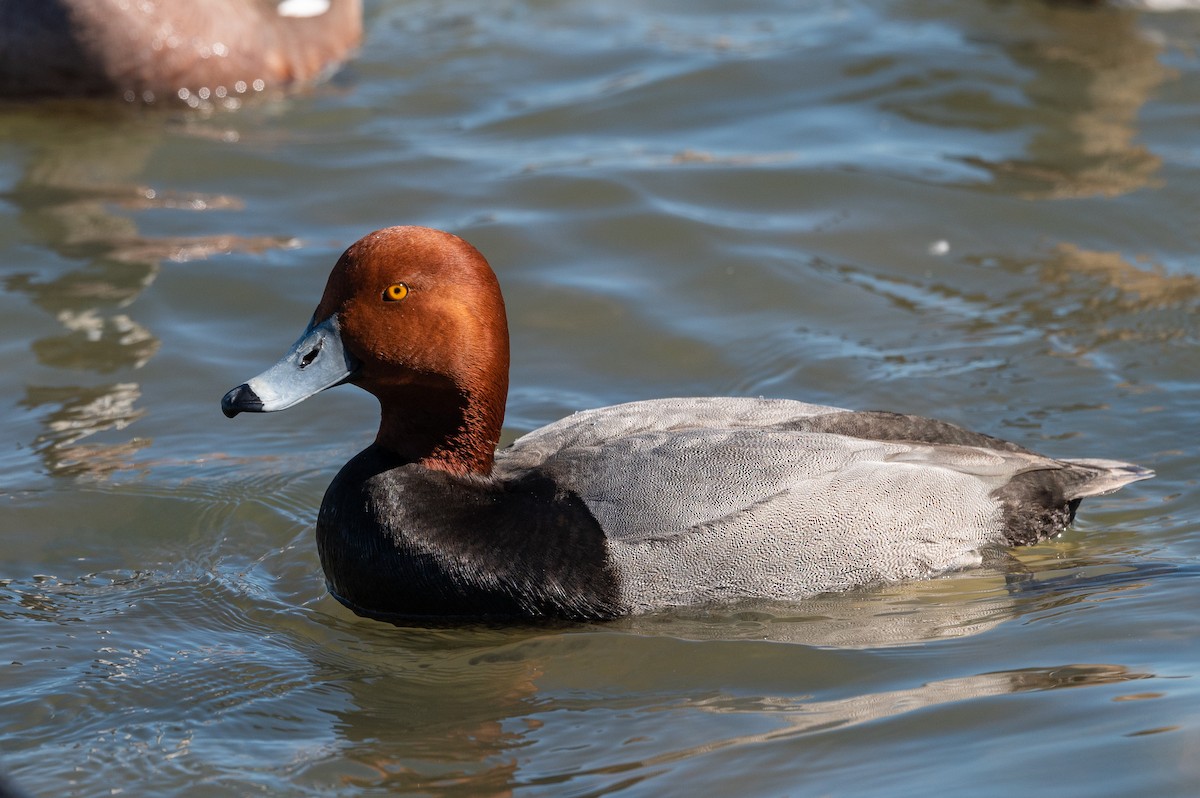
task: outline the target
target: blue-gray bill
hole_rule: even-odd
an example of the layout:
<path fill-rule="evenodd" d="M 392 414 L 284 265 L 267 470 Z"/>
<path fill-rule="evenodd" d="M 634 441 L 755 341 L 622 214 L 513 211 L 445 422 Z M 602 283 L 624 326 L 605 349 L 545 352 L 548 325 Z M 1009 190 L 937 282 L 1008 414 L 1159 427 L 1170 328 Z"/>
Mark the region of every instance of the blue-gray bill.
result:
<path fill-rule="evenodd" d="M 313 321 L 281 360 L 261 374 L 227 392 L 222 400 L 222 412 L 231 418 L 242 412 L 271 412 L 288 408 L 319 392 L 347 381 L 354 373 L 358 365 L 355 359 L 343 346 L 336 314 L 319 323 Z"/>

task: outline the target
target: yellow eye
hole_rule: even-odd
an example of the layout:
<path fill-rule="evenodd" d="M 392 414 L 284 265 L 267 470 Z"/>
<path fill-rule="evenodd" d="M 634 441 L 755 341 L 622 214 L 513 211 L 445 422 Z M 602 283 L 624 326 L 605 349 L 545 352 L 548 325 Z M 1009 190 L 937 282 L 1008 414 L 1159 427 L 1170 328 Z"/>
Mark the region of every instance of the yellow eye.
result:
<path fill-rule="evenodd" d="M 398 283 L 390 285 L 386 288 L 383 294 L 384 301 L 396 301 L 404 299 L 409 294 L 409 289 L 407 285 L 403 283 Z"/>

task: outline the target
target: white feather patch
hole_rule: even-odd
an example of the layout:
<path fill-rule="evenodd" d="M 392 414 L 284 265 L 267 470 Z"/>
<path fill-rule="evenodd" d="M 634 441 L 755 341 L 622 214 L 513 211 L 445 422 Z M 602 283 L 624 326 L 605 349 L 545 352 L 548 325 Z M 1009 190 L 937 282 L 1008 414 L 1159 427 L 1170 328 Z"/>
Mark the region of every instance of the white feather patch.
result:
<path fill-rule="evenodd" d="M 277 12 L 280 16 L 289 17 L 312 17 L 319 16 L 327 12 L 330 7 L 330 0 L 282 0 L 277 7 Z"/>

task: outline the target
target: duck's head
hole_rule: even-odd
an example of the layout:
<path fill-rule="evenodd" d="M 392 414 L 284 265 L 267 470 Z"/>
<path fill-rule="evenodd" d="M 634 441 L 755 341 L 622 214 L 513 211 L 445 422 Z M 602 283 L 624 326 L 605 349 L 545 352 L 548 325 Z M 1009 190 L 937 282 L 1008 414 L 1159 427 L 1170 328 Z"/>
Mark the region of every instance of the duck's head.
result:
<path fill-rule="evenodd" d="M 421 227 L 391 227 L 365 236 L 346 250 L 333 269 L 311 323 L 281 361 L 258 376 L 226 393 L 222 401 L 223 412 L 231 418 L 240 412 L 268 412 L 285 409 L 325 389 L 347 382 L 367 390 L 380 400 L 382 417 L 376 443 L 408 460 L 454 473 L 488 473 L 504 415 L 509 363 L 508 334 L 503 301 L 497 280 L 485 258 L 467 242 L 448 233 Z"/>

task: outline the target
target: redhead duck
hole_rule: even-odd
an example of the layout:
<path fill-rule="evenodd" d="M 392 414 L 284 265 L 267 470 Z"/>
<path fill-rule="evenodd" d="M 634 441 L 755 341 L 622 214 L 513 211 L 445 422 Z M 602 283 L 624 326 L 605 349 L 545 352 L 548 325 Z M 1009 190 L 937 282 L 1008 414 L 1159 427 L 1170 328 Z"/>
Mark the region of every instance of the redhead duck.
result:
<path fill-rule="evenodd" d="M 0 0 L 0 96 L 30 96 L 115 94 L 135 103 L 177 98 L 194 105 L 201 101 L 232 102 L 239 96 L 311 80 L 342 59 L 361 41 L 361 0 Z"/>
<path fill-rule="evenodd" d="M 505 616 L 599 619 L 681 605 L 749 598 L 790 599 L 884 582 L 921 578 L 973 565 L 1006 545 L 1032 543 L 1063 530 L 1083 497 L 1105 494 L 1154 473 L 1134 465 L 1109 460 L 1053 460 L 1006 441 L 940 421 L 888 412 L 858 412 L 782 399 L 698 398 L 641 401 L 581 412 L 534 431 L 497 452 L 507 392 L 509 352 L 504 304 L 496 277 L 483 256 L 466 241 L 445 232 L 419 227 L 394 227 L 371 233 L 348 248 L 335 265 L 310 323 L 282 361 L 223 396 L 223 413 L 282 411 L 324 389 L 348 382 L 377 396 L 383 413 L 376 440 L 341 469 L 324 496 L 315 530 L 319 554 L 332 595 L 360 614 L 380 618 L 403 616 Z"/>

